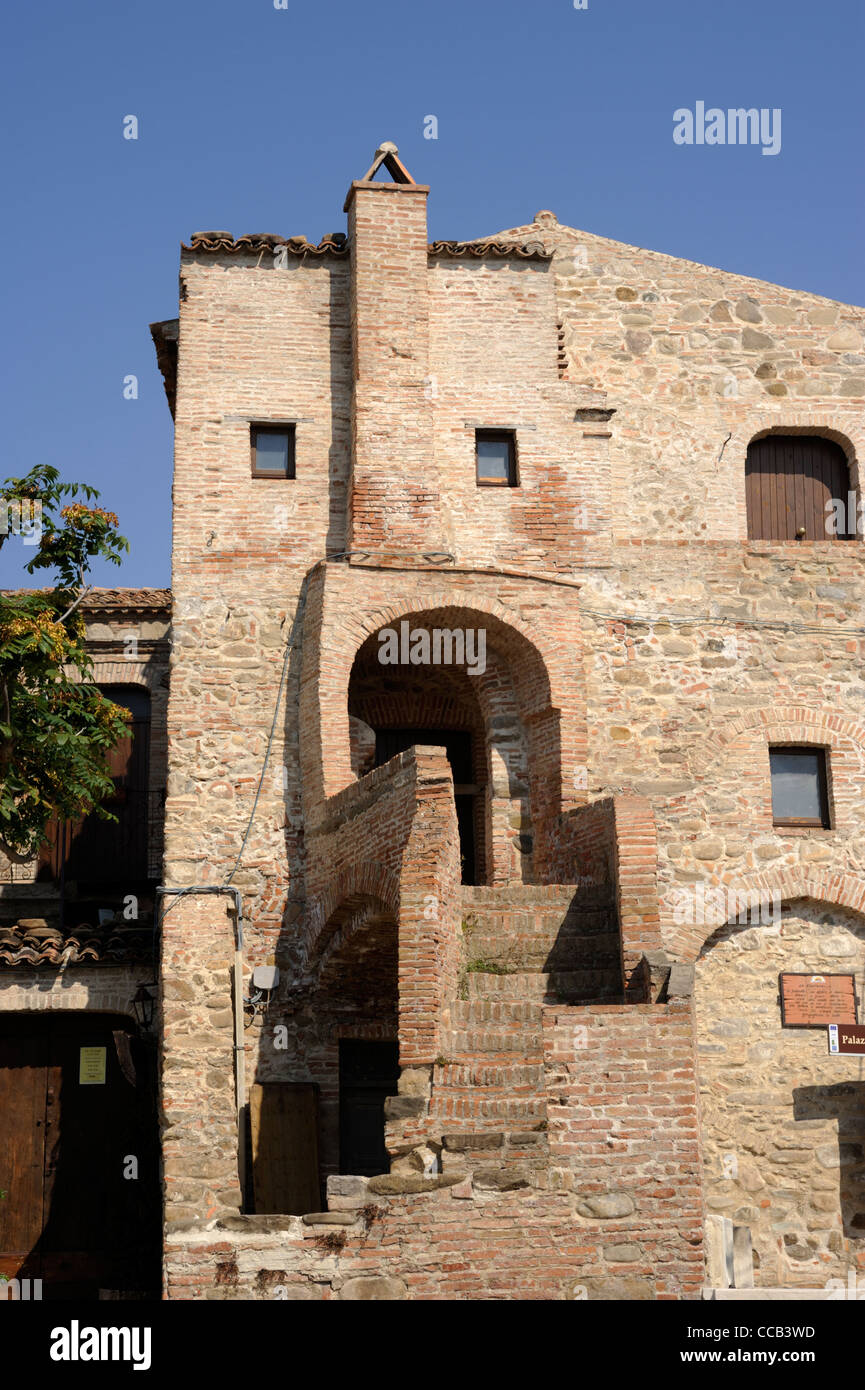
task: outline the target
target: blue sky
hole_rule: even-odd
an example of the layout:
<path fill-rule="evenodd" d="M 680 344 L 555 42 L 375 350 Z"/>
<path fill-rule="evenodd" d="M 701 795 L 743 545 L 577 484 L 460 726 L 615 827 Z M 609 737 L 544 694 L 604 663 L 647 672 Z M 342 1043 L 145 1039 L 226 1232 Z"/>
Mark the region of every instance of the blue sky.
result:
<path fill-rule="evenodd" d="M 345 228 L 342 204 L 349 181 L 365 172 L 381 139 L 394 140 L 414 177 L 430 184 L 430 237 L 469 238 L 528 221 L 539 208 L 551 208 L 563 224 L 846 301 L 862 303 L 863 19 L 862 0 L 642 0 L 590 0 L 582 11 L 569 0 L 466 0 L 455 6 L 412 5 L 391 0 L 290 5 L 277 11 L 272 0 L 43 1 L 7 8 L 0 108 L 2 112 L 6 258 L 2 385 L 4 477 L 47 459 L 68 479 L 95 483 L 132 543 L 123 569 L 102 568 L 95 579 L 106 584 L 160 585 L 169 583 L 172 429 L 148 331 L 148 322 L 176 316 L 179 242 L 200 227 L 318 237 Z M 782 151 L 765 157 L 759 147 L 674 145 L 673 111 L 704 105 L 782 109 Z M 26 550 L 12 540 L 0 554 L 0 586 L 20 585 Z M 123 117 L 138 116 L 139 139 L 123 140 Z M 139 377 L 139 399 L 123 400 L 123 378 Z M 424 139 L 424 116 L 438 119 L 438 140 Z"/>

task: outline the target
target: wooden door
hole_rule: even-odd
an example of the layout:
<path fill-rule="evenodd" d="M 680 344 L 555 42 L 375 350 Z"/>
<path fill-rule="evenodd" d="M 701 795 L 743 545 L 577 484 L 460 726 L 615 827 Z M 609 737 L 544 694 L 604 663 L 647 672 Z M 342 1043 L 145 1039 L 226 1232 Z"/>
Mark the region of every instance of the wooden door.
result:
<path fill-rule="evenodd" d="M 127 1296 L 144 1290 L 158 1295 L 160 1218 L 153 1077 L 148 1055 L 128 1034 L 129 1020 L 109 1015 L 60 1014 L 46 1019 L 25 1015 L 0 1017 L 0 1093 L 4 1123 L 0 1139 L 0 1189 L 8 1194 L 0 1204 L 0 1271 L 12 1278 L 42 1278 L 44 1299 L 96 1298 L 101 1288 Z"/>
<path fill-rule="evenodd" d="M 358 1040 L 340 1040 L 339 1050 L 340 1142 L 340 1173 L 371 1177 L 390 1171 L 390 1160 L 384 1142 L 384 1103 L 386 1098 L 397 1093 L 399 1072 L 398 1042 Z"/>
<path fill-rule="evenodd" d="M 306 1214 L 321 1209 L 318 1149 L 318 1086 L 312 1083 L 270 1083 L 252 1085 L 250 1099 L 254 1208 L 257 1214 Z"/>
<path fill-rule="evenodd" d="M 793 541 L 800 529 L 804 530 L 803 539 L 811 541 L 832 539 L 832 532 L 827 529 L 827 504 L 835 500 L 844 504 L 844 523 L 837 531 L 838 539 L 852 539 L 855 535 L 855 504 L 849 505 L 849 472 L 843 451 L 833 441 L 819 437 L 773 434 L 752 442 L 748 450 L 746 466 L 746 495 L 749 538 Z"/>
<path fill-rule="evenodd" d="M 0 1274 L 8 1279 L 41 1277 L 40 1259 L 30 1256 L 41 1236 L 43 1217 L 42 1201 L 44 1166 L 47 1057 L 45 1038 L 28 1039 L 14 1034 L 7 1036 L 0 1035 Z"/>

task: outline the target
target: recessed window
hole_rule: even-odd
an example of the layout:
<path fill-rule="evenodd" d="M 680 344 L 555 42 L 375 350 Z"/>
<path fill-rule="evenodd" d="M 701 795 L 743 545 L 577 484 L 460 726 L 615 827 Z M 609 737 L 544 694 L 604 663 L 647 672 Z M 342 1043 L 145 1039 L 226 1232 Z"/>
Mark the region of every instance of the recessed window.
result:
<path fill-rule="evenodd" d="M 252 475 L 259 478 L 290 479 L 295 478 L 295 425 L 252 425 L 251 430 L 251 455 Z"/>
<path fill-rule="evenodd" d="M 517 486 L 515 435 L 510 431 L 476 430 L 476 462 L 478 486 L 494 486 L 513 487 Z"/>
<path fill-rule="evenodd" d="M 769 749 L 772 796 L 773 821 L 776 826 L 830 827 L 828 803 L 826 759 L 825 750 L 817 748 L 789 747 L 774 747 Z"/>

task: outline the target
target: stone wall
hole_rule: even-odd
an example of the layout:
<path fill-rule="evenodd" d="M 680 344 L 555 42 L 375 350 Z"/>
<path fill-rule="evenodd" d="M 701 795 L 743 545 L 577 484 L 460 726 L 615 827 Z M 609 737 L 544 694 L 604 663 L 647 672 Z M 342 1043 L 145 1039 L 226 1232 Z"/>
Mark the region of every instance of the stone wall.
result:
<path fill-rule="evenodd" d="M 755 1251 L 755 1281 L 758 1286 L 824 1288 L 829 1278 L 842 1278 L 865 1262 L 865 1083 L 861 1056 L 829 1056 L 826 1028 L 781 1028 L 778 997 L 780 972 L 853 973 L 859 1003 L 865 996 L 865 918 L 812 902 L 796 901 L 774 920 L 755 925 L 724 925 L 710 934 L 697 962 L 695 991 L 705 1191 L 708 1210 L 750 1227 Z"/>

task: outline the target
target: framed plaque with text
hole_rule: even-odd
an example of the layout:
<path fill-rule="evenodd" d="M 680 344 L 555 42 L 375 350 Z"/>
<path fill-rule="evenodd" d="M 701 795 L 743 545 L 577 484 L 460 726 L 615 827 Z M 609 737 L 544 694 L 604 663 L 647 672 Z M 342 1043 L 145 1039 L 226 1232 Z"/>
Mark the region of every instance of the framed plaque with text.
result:
<path fill-rule="evenodd" d="M 829 1023 L 843 1023 L 856 1024 L 858 1020 L 855 978 L 853 974 L 780 973 L 779 984 L 782 1026 L 808 1028 L 826 1027 Z"/>

